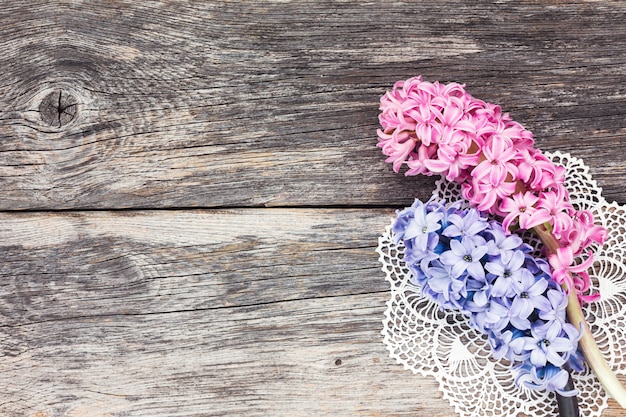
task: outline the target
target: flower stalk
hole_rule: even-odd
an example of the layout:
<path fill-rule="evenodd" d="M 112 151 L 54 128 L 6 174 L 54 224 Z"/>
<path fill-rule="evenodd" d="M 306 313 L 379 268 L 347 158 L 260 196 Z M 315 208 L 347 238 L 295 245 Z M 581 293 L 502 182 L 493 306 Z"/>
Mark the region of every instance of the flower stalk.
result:
<path fill-rule="evenodd" d="M 561 395 L 557 394 L 557 403 L 560 417 L 576 417 L 580 416 L 578 401 L 578 397 L 565 397 Z M 568 390 L 575 389 L 570 375 L 567 383 L 565 388 Z"/>
<path fill-rule="evenodd" d="M 592 335 L 583 313 L 576 291 L 569 287 L 565 280 L 562 285 L 568 295 L 567 315 L 570 323 L 583 326 L 583 333 L 579 342 L 579 346 L 583 353 L 589 365 L 606 391 L 608 395 L 614 399 L 622 408 L 626 408 L 626 389 L 618 379 L 602 355 L 596 342 Z M 550 232 L 543 226 L 538 226 L 533 228 L 548 250 L 549 254 L 555 254 L 560 246 L 558 242 Z"/>

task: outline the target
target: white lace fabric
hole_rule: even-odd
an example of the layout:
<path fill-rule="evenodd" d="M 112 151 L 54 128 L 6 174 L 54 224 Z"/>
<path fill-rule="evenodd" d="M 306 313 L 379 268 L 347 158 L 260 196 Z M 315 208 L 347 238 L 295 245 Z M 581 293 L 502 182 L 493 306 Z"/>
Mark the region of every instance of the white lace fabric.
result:
<path fill-rule="evenodd" d="M 390 224 L 380 238 L 377 250 L 382 267 L 392 290 L 383 321 L 383 340 L 392 358 L 414 373 L 433 378 L 438 382 L 440 390 L 459 416 L 468 417 L 554 416 L 558 414 L 556 401 L 552 393 L 531 390 L 515 385 L 510 363 L 504 360 L 496 360 L 491 357 L 491 349 L 485 335 L 470 327 L 468 318 L 454 311 L 442 311 L 435 302 L 421 296 L 420 288 L 410 282 L 410 273 L 403 261 L 403 244 L 394 245 Z M 545 153 L 553 162 L 566 168 L 566 186 L 570 194 L 570 199 L 575 208 L 592 211 L 596 222 L 607 229 L 608 237 L 604 245 L 593 247 L 595 261 L 590 271 L 594 292 L 600 291 L 601 299 L 583 308 L 594 337 L 611 368 L 619 375 L 626 375 L 626 207 L 607 202 L 601 195 L 601 189 L 592 178 L 582 160 L 561 152 Z M 608 397 L 592 372 L 587 368 L 583 373 L 572 373 L 575 387 L 581 392 L 578 397 L 581 416 L 600 417 L 607 406 Z M 437 181 L 433 195 L 450 202 L 462 200 L 459 186 L 441 179 Z M 528 235 L 533 247 L 540 247 L 537 240 Z"/>

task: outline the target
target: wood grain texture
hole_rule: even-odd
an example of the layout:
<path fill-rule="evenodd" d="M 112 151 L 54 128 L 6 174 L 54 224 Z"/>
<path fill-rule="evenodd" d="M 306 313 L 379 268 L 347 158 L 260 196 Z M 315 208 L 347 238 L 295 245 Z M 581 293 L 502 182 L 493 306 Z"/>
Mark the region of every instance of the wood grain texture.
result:
<path fill-rule="evenodd" d="M 585 159 L 609 199 L 624 203 L 623 167 L 626 126 L 626 3 L 618 1 L 544 2 L 529 1 L 495 4 L 491 2 L 429 1 L 415 3 L 266 1 L 262 2 L 115 1 L 92 3 L 73 1 L 41 2 L 6 1 L 0 12 L 0 118 L 0 186 L 3 192 L 0 209 L 38 209 L 341 205 L 399 205 L 427 195 L 433 181 L 425 178 L 403 179 L 392 173 L 375 147 L 379 97 L 397 80 L 420 74 L 432 80 L 464 82 L 475 96 L 499 104 L 533 132 L 541 149 L 567 151 Z M 64 123 L 39 109 L 44 98 L 56 92 L 76 100 L 76 115 Z"/>
<path fill-rule="evenodd" d="M 415 377 L 388 358 L 379 333 L 388 289 L 374 253 L 376 236 L 393 215 L 390 211 L 354 210 L 265 210 L 212 212 L 145 212 L 139 213 L 1 214 L 4 261 L 0 270 L 0 335 L 1 415 L 32 416 L 39 412 L 45 416 L 214 416 L 411 415 L 421 411 L 442 416 L 449 412 L 436 390 L 435 381 Z M 418 401 L 412 396 L 417 392 L 436 401 Z"/>
<path fill-rule="evenodd" d="M 118 313 L 135 314 L 267 304 L 302 299 L 332 297 L 384 291 L 386 287 L 378 275 L 379 264 L 374 250 L 378 236 L 393 216 L 393 211 L 357 210 L 268 210 L 219 211 L 184 211 L 102 213 L 40 214 L 17 213 L 0 215 L 0 233 L 3 237 L 3 263 L 0 272 L 0 286 L 3 290 L 2 322 L 7 325 L 81 317 L 96 312 L 100 315 Z M 180 293 L 201 292 L 203 296 L 180 299 Z"/>

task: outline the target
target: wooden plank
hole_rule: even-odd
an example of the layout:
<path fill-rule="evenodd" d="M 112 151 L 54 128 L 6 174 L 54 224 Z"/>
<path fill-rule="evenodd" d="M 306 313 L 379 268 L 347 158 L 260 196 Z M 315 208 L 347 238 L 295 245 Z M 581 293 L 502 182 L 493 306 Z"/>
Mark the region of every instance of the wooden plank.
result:
<path fill-rule="evenodd" d="M 0 214 L 0 231 L 3 259 L 0 271 L 0 345 L 3 356 L 0 364 L 1 416 L 210 416 L 411 415 L 422 411 L 437 416 L 449 415 L 449 407 L 441 400 L 434 381 L 413 376 L 389 359 L 379 336 L 388 289 L 375 255 L 376 238 L 392 216 L 389 210 L 292 210 L 268 209 L 207 212 L 63 213 L 22 213 Z M 414 398 L 415 391 L 434 400 L 424 401 Z"/>
<path fill-rule="evenodd" d="M 377 294 L 302 300 L 240 308 L 235 307 L 155 314 L 96 316 L 52 321 L 1 329 L 3 349 L 10 344 L 20 348 L 20 352 L 0 362 L 3 396 L 0 411 L 3 415 L 60 417 L 143 416 L 409 416 L 419 415 L 449 416 L 452 411 L 436 390 L 436 381 L 415 376 L 388 358 L 379 333 L 385 294 Z"/>
<path fill-rule="evenodd" d="M 125 1 L 95 3 L 27 1 L 4 2 L 0 16 L 0 110 L 0 210 L 45 209 L 258 206 L 405 205 L 415 197 L 426 198 L 432 187 L 431 178 L 405 179 L 392 173 L 375 146 L 379 97 L 397 80 L 421 73 L 432 80 L 464 82 L 475 96 L 497 103 L 535 133 L 538 145 L 547 150 L 564 150 L 584 158 L 609 199 L 624 203 L 624 158 L 626 82 L 626 2 L 517 2 L 504 4 L 427 1 L 412 4 L 380 2 L 212 2 L 168 1 L 156 3 Z"/>
<path fill-rule="evenodd" d="M 376 272 L 379 267 L 374 249 L 379 235 L 394 214 L 390 210 L 340 210 L 256 209 L 228 211 L 193 211 L 103 212 L 52 214 L 13 213 L 0 215 L 0 231 L 3 259 L 0 275 L 3 304 L 3 324 L 12 325 L 93 315 L 137 314 L 264 304 L 283 301 L 385 291 L 386 287 Z"/>

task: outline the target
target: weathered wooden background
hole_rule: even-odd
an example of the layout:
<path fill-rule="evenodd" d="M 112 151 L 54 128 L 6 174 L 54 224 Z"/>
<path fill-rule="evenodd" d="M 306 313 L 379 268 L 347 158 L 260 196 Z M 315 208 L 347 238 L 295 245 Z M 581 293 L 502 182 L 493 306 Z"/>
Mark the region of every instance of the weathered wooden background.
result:
<path fill-rule="evenodd" d="M 394 175 L 375 145 L 379 97 L 397 80 L 422 73 L 427 79 L 463 82 L 474 96 L 494 102 L 535 133 L 538 146 L 545 150 L 562 150 L 584 159 L 608 200 L 626 204 L 626 1 L 423 1 L 419 2 L 303 1 L 25 1 L 0 1 L 0 415 L 37 417 L 80 416 L 447 416 L 454 414 L 432 380 L 413 375 L 389 358 L 379 336 L 388 290 L 374 252 L 378 237 L 397 208 L 430 195 L 433 179 Z M 624 416 L 614 401 L 605 416 Z"/>

